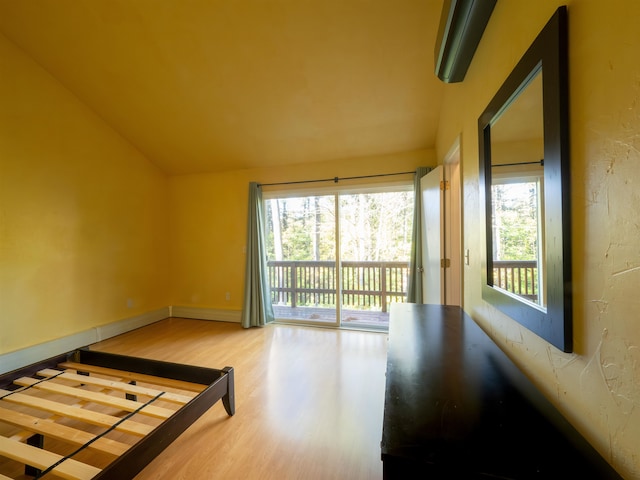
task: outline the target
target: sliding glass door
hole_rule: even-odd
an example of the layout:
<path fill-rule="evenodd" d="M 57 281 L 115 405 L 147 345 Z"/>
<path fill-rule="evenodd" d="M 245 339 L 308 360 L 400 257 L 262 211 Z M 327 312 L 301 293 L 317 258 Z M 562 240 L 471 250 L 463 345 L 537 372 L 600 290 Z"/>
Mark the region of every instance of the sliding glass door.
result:
<path fill-rule="evenodd" d="M 405 302 L 411 244 L 413 192 L 410 188 L 400 188 L 396 186 L 393 191 L 333 192 L 329 194 L 265 195 L 267 257 L 271 295 L 276 319 L 283 321 L 361 328 L 386 329 L 388 325 L 388 307 L 390 302 Z"/>

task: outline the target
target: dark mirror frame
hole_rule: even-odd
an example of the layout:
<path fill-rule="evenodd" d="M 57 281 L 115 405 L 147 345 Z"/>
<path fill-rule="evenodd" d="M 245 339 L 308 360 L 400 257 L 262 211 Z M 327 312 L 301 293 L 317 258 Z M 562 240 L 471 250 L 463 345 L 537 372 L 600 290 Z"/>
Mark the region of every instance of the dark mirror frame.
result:
<path fill-rule="evenodd" d="M 482 252 L 482 295 L 484 300 L 566 353 L 573 350 L 572 326 L 570 200 L 569 158 L 567 10 L 563 5 L 555 13 L 518 63 L 478 120 L 479 134 L 480 180 L 480 201 L 485 217 L 485 247 Z M 491 126 L 540 69 L 542 71 L 544 130 L 544 185 L 545 231 L 546 246 L 544 268 L 547 296 L 546 308 L 541 308 L 493 286 L 493 276 L 491 186 Z"/>

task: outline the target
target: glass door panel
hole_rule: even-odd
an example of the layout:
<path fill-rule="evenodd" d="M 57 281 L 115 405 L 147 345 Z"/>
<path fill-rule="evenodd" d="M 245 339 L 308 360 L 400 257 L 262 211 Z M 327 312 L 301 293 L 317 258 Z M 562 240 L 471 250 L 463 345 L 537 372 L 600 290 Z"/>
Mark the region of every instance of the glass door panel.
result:
<path fill-rule="evenodd" d="M 342 326 L 365 328 L 388 329 L 389 303 L 406 301 L 408 270 L 411 250 L 413 215 L 413 191 L 396 191 L 392 192 L 345 194 L 340 195 L 340 259 L 342 283 L 341 322 Z"/>
<path fill-rule="evenodd" d="M 321 324 L 337 325 L 337 291 L 339 280 L 336 269 L 336 195 L 307 196 L 265 199 L 267 231 L 266 237 L 268 268 L 272 302 L 275 315 L 278 320 Z"/>

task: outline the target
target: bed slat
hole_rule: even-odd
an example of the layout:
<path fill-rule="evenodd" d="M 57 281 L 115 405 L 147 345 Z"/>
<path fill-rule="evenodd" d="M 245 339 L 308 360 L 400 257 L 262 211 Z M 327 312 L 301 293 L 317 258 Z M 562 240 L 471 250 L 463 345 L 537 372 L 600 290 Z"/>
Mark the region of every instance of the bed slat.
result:
<path fill-rule="evenodd" d="M 45 369 L 36 373 L 40 376 L 45 377 L 51 377 L 55 376 L 61 379 L 75 381 L 89 385 L 97 386 L 127 393 L 152 397 L 156 397 L 162 391 L 118 381 L 104 379 L 93 376 L 87 376 L 75 374 L 67 372 L 60 374 L 60 371 L 52 369 Z M 161 400 L 179 404 L 185 404 L 192 400 L 192 396 L 178 394 L 170 392 L 164 392 Z"/>
<path fill-rule="evenodd" d="M 40 469 L 45 470 L 65 457 L 53 453 L 0 436 L 0 453 L 8 458 L 27 464 Z M 101 472 L 101 469 L 70 459 L 66 459 L 51 471 L 64 478 L 72 480 L 88 480 L 94 477 Z"/>
<path fill-rule="evenodd" d="M 83 445 L 92 441 L 95 437 L 95 435 L 74 428 L 59 424 L 36 417 L 0 407 L 0 421 L 55 439 L 60 440 L 77 445 Z M 124 453 L 130 446 L 127 444 L 103 437 L 95 440 L 87 447 L 89 448 L 113 455 L 118 456 Z"/>
<path fill-rule="evenodd" d="M 48 400 L 20 393 L 16 393 L 4 390 L 0 390 L 0 396 L 6 396 L 3 400 L 60 415 L 87 422 L 88 423 L 105 427 L 110 427 L 121 421 L 120 418 L 71 406 Z M 144 436 L 152 431 L 154 427 L 129 420 L 126 420 L 115 427 L 116 430 L 135 435 Z"/>
<path fill-rule="evenodd" d="M 168 409 L 145 404 L 140 402 L 119 398 L 109 395 L 54 383 L 51 381 L 41 381 L 28 377 L 23 377 L 14 381 L 15 384 L 21 386 L 31 386 L 36 389 L 69 396 L 107 406 L 118 408 L 129 412 L 133 412 L 139 409 L 138 413 L 156 418 L 165 419 L 170 417 L 175 412 Z"/>
<path fill-rule="evenodd" d="M 205 385 L 178 380 L 125 371 L 72 362 L 64 362 L 57 365 L 60 367 L 85 372 L 101 374 L 109 376 L 126 378 L 130 380 L 135 380 L 141 382 L 148 383 L 160 386 L 170 387 L 183 390 L 196 392 L 198 393 L 204 390 Z"/>

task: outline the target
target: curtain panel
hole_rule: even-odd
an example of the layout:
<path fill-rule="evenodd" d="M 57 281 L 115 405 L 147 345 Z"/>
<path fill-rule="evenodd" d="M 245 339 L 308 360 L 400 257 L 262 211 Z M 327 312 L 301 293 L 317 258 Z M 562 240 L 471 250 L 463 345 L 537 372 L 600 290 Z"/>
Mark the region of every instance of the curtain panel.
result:
<path fill-rule="evenodd" d="M 249 187 L 249 196 L 247 230 L 246 257 L 245 282 L 244 299 L 241 323 L 244 328 L 249 328 L 255 326 L 263 326 L 274 320 L 274 314 L 270 296 L 266 258 L 266 250 L 264 236 L 264 214 L 261 189 L 257 182 L 250 182 Z"/>
<path fill-rule="evenodd" d="M 407 303 L 423 303 L 423 279 L 422 224 L 422 220 L 423 216 L 422 211 L 422 198 L 420 182 L 421 178 L 429 172 L 432 168 L 424 167 L 417 167 L 414 179 L 414 213 L 411 256 L 409 270 L 409 281 L 407 293 Z"/>

